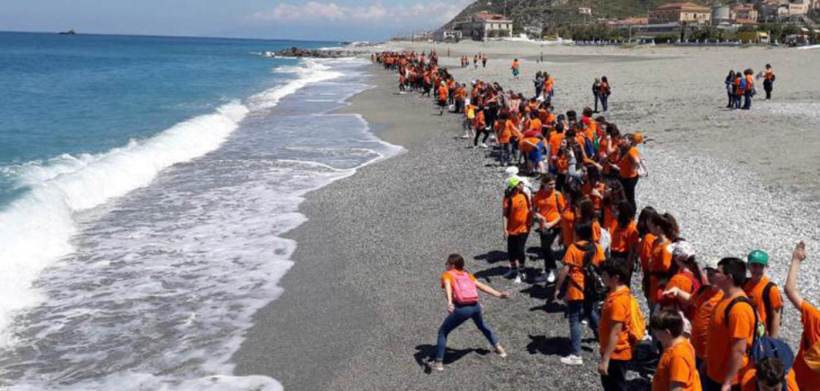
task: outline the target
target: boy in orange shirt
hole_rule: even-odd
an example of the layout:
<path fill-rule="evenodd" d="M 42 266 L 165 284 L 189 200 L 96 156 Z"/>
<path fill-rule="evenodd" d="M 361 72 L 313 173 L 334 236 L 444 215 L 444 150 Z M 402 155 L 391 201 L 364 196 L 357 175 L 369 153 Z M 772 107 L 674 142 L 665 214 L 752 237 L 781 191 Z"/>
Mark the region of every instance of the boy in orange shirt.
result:
<path fill-rule="evenodd" d="M 597 266 L 606 258 L 602 247 L 593 243 L 592 238 L 592 225 L 587 223 L 575 225 L 575 235 L 577 240 L 568 247 L 563 259 L 564 266 L 559 273 L 554 299 L 560 298 L 566 302 L 566 316 L 569 322 L 570 329 L 571 351 L 570 355 L 560 358 L 561 362 L 567 365 L 583 365 L 583 361 L 580 355 L 581 351 L 581 323 L 582 315 L 586 315 L 589 319 L 588 325 L 594 333 L 598 333 L 598 313 L 590 310 L 588 314 L 583 314 L 585 308 L 584 301 L 584 292 L 585 280 L 583 268 L 585 262 L 589 262 Z"/>
<path fill-rule="evenodd" d="M 783 305 L 783 301 L 777 285 L 769 280 L 765 273 L 768 266 L 769 257 L 767 253 L 761 250 L 753 250 L 747 257 L 747 264 L 751 276 L 744 285 L 744 291 L 753 301 L 756 307 L 759 317 L 759 321 L 765 325 L 765 330 L 766 334 L 774 338 L 778 338 L 781 321 L 781 316 Z"/>
<path fill-rule="evenodd" d="M 803 328 L 799 350 L 793 365 L 797 384 L 801 390 L 820 390 L 820 366 L 818 362 L 820 358 L 820 317 L 820 311 L 808 301 L 802 298 L 797 288 L 797 280 L 801 263 L 805 260 L 806 256 L 805 244 L 801 241 L 794 250 L 785 286 L 786 295 L 792 304 L 800 311 Z"/>
<path fill-rule="evenodd" d="M 655 313 L 650 320 L 650 329 L 657 340 L 661 342 L 664 351 L 659 361 L 652 383 L 652 391 L 698 391 L 702 390 L 700 377 L 696 367 L 695 349 L 687 338 L 683 336 L 684 323 L 679 311 L 666 309 Z"/>
<path fill-rule="evenodd" d="M 600 350 L 601 356 L 598 367 L 604 391 L 627 391 L 625 375 L 628 362 L 632 359 L 632 349 L 629 339 L 628 331 L 631 307 L 631 295 L 628 285 L 628 273 L 626 267 L 622 262 L 608 261 L 601 266 L 602 279 L 609 289 L 609 293 L 604 302 L 602 309 L 599 328 Z"/>
<path fill-rule="evenodd" d="M 737 389 L 744 370 L 748 369 L 749 359 L 747 352 L 753 340 L 753 336 L 756 331 L 754 306 L 741 288 L 746 278 L 746 263 L 736 258 L 724 258 L 718 264 L 718 272 L 715 276 L 715 284 L 723 290 L 724 298 L 716 307 L 712 316 L 707 337 L 706 358 L 703 370 L 706 375 L 703 379 L 703 388 L 707 391 L 726 391 L 733 388 Z"/>
<path fill-rule="evenodd" d="M 515 283 L 521 283 L 522 279 L 520 274 L 523 270 L 526 257 L 525 251 L 526 241 L 529 233 L 530 221 L 530 201 L 523 189 L 523 183 L 520 178 L 515 176 L 508 179 L 507 184 L 507 191 L 503 200 L 503 208 L 502 215 L 504 227 L 504 237 L 507 241 L 510 270 L 504 277 L 513 278 Z"/>

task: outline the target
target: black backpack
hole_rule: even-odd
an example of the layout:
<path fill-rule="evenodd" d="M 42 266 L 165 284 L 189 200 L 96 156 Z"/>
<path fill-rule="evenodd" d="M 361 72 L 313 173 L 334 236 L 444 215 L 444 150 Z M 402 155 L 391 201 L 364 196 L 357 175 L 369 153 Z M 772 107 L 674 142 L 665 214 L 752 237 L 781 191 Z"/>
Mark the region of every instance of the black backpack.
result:
<path fill-rule="evenodd" d="M 593 243 L 589 243 L 586 248 L 582 248 L 585 252 L 582 269 L 584 276 L 584 300 L 587 301 L 596 302 L 602 300 L 606 295 L 608 289 L 604 282 L 599 269 L 592 261 L 597 252 L 597 246 Z"/>

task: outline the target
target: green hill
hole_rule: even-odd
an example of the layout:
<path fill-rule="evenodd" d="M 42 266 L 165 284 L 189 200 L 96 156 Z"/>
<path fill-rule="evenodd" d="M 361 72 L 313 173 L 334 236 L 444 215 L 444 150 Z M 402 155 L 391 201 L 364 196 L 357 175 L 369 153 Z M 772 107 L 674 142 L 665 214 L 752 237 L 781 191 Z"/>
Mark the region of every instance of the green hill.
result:
<path fill-rule="evenodd" d="M 633 16 L 646 16 L 648 11 L 660 5 L 677 2 L 682 0 L 505 0 L 478 0 L 469 5 L 457 16 L 444 27 L 451 27 L 457 21 L 462 20 L 477 12 L 484 10 L 509 16 L 514 20 L 516 33 L 522 31 L 524 26 L 545 26 L 563 25 L 588 21 L 589 17 L 578 14 L 578 7 L 591 7 L 593 15 L 591 19 L 604 18 L 623 18 Z M 696 0 L 691 0 L 691 2 L 705 5 L 709 5 L 720 1 Z"/>

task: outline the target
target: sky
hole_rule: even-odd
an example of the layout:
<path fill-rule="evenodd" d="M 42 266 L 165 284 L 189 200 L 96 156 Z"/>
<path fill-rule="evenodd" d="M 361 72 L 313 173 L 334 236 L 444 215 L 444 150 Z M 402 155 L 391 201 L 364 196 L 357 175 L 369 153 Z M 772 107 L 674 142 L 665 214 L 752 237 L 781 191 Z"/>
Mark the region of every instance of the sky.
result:
<path fill-rule="evenodd" d="M 396 35 L 435 29 L 448 21 L 469 4 L 471 0 L 159 0 L 0 0 L 0 31 L 38 31 L 51 32 L 73 29 L 80 33 L 134 34 L 156 35 L 264 38 L 340 41 L 367 40 L 383 40 Z"/>

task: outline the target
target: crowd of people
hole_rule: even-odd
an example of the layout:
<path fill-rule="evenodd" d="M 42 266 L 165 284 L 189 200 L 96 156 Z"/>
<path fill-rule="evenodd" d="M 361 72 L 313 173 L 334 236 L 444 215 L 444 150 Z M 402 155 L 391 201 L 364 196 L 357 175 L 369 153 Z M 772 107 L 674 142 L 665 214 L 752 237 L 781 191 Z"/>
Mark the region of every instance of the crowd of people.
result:
<path fill-rule="evenodd" d="M 439 66 L 436 53 L 384 52 L 373 55 L 373 60 L 398 73 L 399 89 L 429 95 L 429 89 L 438 85 L 436 100 L 443 115 L 445 106 L 462 117 L 466 137 L 473 137 L 473 146 L 487 147 L 488 136 L 493 135 L 495 155 L 500 164 L 508 167 L 501 210 L 503 235 L 506 240 L 509 268 L 505 276 L 517 284 L 542 284 L 555 289 L 550 301 L 563 302 L 569 327 L 571 353 L 559 361 L 567 365 L 582 365 L 581 339 L 584 323 L 592 330 L 601 348 L 597 370 L 605 390 L 626 390 L 626 371 L 637 366 L 652 366 L 652 390 L 820 390 L 820 311 L 800 295 L 797 286 L 798 269 L 807 256 L 802 242 L 795 247 L 784 293 L 801 315 L 803 331 L 797 356 L 779 336 L 784 303 L 779 286 L 766 275 L 770 256 L 763 250 L 753 250 L 744 259 L 729 256 L 720 259 L 696 256 L 695 245 L 685 240 L 675 217 L 646 205 L 639 211 L 635 195 L 637 184 L 647 172 L 638 146 L 647 141 L 640 132 L 622 133 L 617 125 L 600 116 L 593 118 L 593 109 L 558 111 L 551 105 L 552 96 L 536 86 L 536 96 L 529 98 L 485 80 L 459 83 L 445 68 Z M 447 335 L 466 320 L 471 318 L 500 356 L 508 354 L 482 318 L 478 290 L 504 299 L 511 296 L 478 281 L 466 268 L 462 256 L 451 254 L 441 278 L 449 313 L 440 328 L 433 368 L 442 371 Z M 533 233 L 538 239 L 543 268 L 527 267 L 526 243 Z M 601 78 L 592 89 L 596 96 L 609 89 L 607 78 Z M 537 190 L 521 171 L 537 178 Z M 553 76 L 542 72 L 535 80 L 548 80 Z"/>
<path fill-rule="evenodd" d="M 754 72 L 750 67 L 742 72 L 738 71 L 730 70 L 724 82 L 728 98 L 727 108 L 749 110 L 751 109 L 752 100 L 757 93 L 755 83 L 755 79 L 763 79 L 763 85 L 765 93 L 765 99 L 770 100 L 776 76 L 772 67 L 770 64 L 766 64 L 765 70 L 761 72 L 755 77 Z"/>

